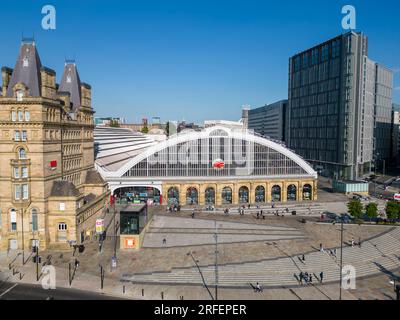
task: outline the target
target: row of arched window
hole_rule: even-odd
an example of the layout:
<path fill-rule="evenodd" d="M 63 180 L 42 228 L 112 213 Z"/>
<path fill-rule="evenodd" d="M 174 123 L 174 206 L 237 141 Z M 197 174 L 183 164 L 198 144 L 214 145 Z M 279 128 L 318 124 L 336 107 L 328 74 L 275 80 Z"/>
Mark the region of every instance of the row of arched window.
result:
<path fill-rule="evenodd" d="M 21 122 L 26 121 L 30 121 L 30 112 L 26 109 L 12 109 L 10 115 L 11 121 L 16 122 L 16 121 Z"/>
<path fill-rule="evenodd" d="M 196 187 L 189 187 L 186 191 L 186 204 L 190 205 L 199 203 L 199 193 Z M 232 187 L 227 186 L 222 189 L 221 194 L 222 204 L 232 204 L 233 198 Z M 238 189 L 238 195 L 239 203 L 250 203 L 250 192 L 248 187 L 243 186 Z M 169 204 L 179 203 L 179 191 L 177 187 L 170 187 L 167 192 L 168 200 Z M 255 202 L 257 203 L 266 202 L 266 197 L 265 186 L 260 185 L 255 188 Z M 287 187 L 286 197 L 286 201 L 298 201 L 297 186 L 292 184 Z M 205 204 L 215 204 L 216 198 L 216 190 L 212 187 L 208 187 L 205 191 Z M 271 201 L 282 201 L 282 191 L 280 185 L 274 185 L 271 189 Z M 302 188 L 302 192 L 301 194 L 302 200 L 312 200 L 312 186 L 309 184 L 305 184 Z"/>

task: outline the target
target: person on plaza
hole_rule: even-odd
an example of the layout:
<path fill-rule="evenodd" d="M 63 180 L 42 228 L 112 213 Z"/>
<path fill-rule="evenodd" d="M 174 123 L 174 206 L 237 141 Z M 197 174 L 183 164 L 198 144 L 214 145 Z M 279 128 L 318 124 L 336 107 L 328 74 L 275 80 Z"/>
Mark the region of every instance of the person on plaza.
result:
<path fill-rule="evenodd" d="M 263 210 L 261 208 L 260 213 L 262 216 L 263 214 Z"/>
<path fill-rule="evenodd" d="M 351 241 L 351 246 L 354 247 L 354 238 L 352 238 Z"/>
<path fill-rule="evenodd" d="M 303 263 L 305 260 L 305 255 L 303 253 L 302 258 Z"/>
<path fill-rule="evenodd" d="M 260 214 L 257 210 L 257 214 L 255 215 L 257 215 L 257 219 L 259 219 Z"/>
<path fill-rule="evenodd" d="M 304 279 L 306 283 L 309 281 L 309 277 L 308 272 L 305 272 L 304 275 Z"/>
<path fill-rule="evenodd" d="M 310 272 L 309 277 L 309 283 L 312 283 L 312 275 Z"/>
<path fill-rule="evenodd" d="M 252 208 L 251 207 L 250 202 L 248 205 L 248 209 Z"/>
<path fill-rule="evenodd" d="M 336 248 L 334 248 L 333 253 L 336 258 Z"/>
<path fill-rule="evenodd" d="M 323 281 L 324 274 L 323 271 L 321 271 L 319 277 L 320 275 L 320 283 L 324 282 Z"/>
<path fill-rule="evenodd" d="M 167 241 L 165 237 L 163 240 L 163 245 L 166 245 L 166 241 Z"/>
<path fill-rule="evenodd" d="M 75 260 L 75 268 L 77 269 L 79 266 L 79 262 L 76 258 Z"/>
<path fill-rule="evenodd" d="M 320 251 L 323 252 L 324 252 L 323 244 L 321 242 L 320 244 Z"/>
<path fill-rule="evenodd" d="M 256 286 L 256 292 L 261 292 L 261 288 L 259 283 L 257 281 Z"/>
<path fill-rule="evenodd" d="M 361 238 L 360 236 L 358 242 L 359 248 L 361 248 Z"/>
<path fill-rule="evenodd" d="M 193 209 L 192 213 L 191 217 L 192 216 L 193 219 L 195 216 L 195 211 Z"/>
<path fill-rule="evenodd" d="M 303 284 L 303 280 L 304 276 L 303 272 L 301 271 L 299 275 L 299 279 L 301 286 Z"/>

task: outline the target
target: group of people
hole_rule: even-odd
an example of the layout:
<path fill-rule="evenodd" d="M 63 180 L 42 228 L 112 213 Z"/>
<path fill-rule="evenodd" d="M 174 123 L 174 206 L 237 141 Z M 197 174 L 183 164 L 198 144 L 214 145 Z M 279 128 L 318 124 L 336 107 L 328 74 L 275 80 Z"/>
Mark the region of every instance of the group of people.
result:
<path fill-rule="evenodd" d="M 306 284 L 312 284 L 313 282 L 313 275 L 312 273 L 304 272 L 304 273 L 301 271 L 298 277 L 300 284 L 302 285 L 304 280 L 305 285 Z M 325 274 L 321 271 L 319 275 L 319 280 L 315 274 L 314 273 L 314 277 L 321 283 L 323 282 L 324 275 Z"/>
<path fill-rule="evenodd" d="M 167 211 L 172 212 L 179 212 L 181 210 L 181 206 L 178 204 L 171 204 L 173 205 L 168 205 L 166 208 Z"/>
<path fill-rule="evenodd" d="M 225 208 L 224 210 L 224 214 L 227 215 L 229 214 L 229 208 Z"/>
<path fill-rule="evenodd" d="M 257 212 L 256 217 L 257 219 L 261 219 L 259 218 L 264 219 L 265 219 L 265 215 L 263 214 L 263 210 L 261 210 Z"/>

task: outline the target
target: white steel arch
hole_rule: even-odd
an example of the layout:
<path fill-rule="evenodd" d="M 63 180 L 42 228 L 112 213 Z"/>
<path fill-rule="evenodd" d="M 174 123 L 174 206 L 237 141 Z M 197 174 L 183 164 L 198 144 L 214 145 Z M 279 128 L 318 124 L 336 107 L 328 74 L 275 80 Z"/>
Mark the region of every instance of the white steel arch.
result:
<path fill-rule="evenodd" d="M 103 177 L 121 177 L 130 169 L 141 161 L 166 148 L 182 143 L 204 138 L 215 137 L 215 133 L 219 132 L 218 136 L 239 139 L 259 144 L 270 148 L 284 155 L 293 161 L 305 171 L 306 173 L 314 178 L 317 178 L 317 172 L 303 159 L 292 151 L 280 144 L 260 136 L 254 134 L 248 130 L 239 129 L 237 130 L 219 126 L 213 126 L 200 131 L 186 131 L 172 136 L 168 139 L 148 148 L 142 153 L 134 157 L 122 166 L 116 171 L 105 171 L 99 166 L 96 167 L 102 172 Z"/>

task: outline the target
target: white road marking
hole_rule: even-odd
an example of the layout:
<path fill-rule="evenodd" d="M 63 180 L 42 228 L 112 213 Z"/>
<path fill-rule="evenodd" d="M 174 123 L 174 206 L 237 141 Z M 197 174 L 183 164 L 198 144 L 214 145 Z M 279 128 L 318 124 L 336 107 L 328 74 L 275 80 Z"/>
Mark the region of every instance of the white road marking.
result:
<path fill-rule="evenodd" d="M 2 293 L 0 294 L 0 298 L 11 291 L 13 289 L 19 284 L 17 283 L 15 284 L 11 287 Z"/>

